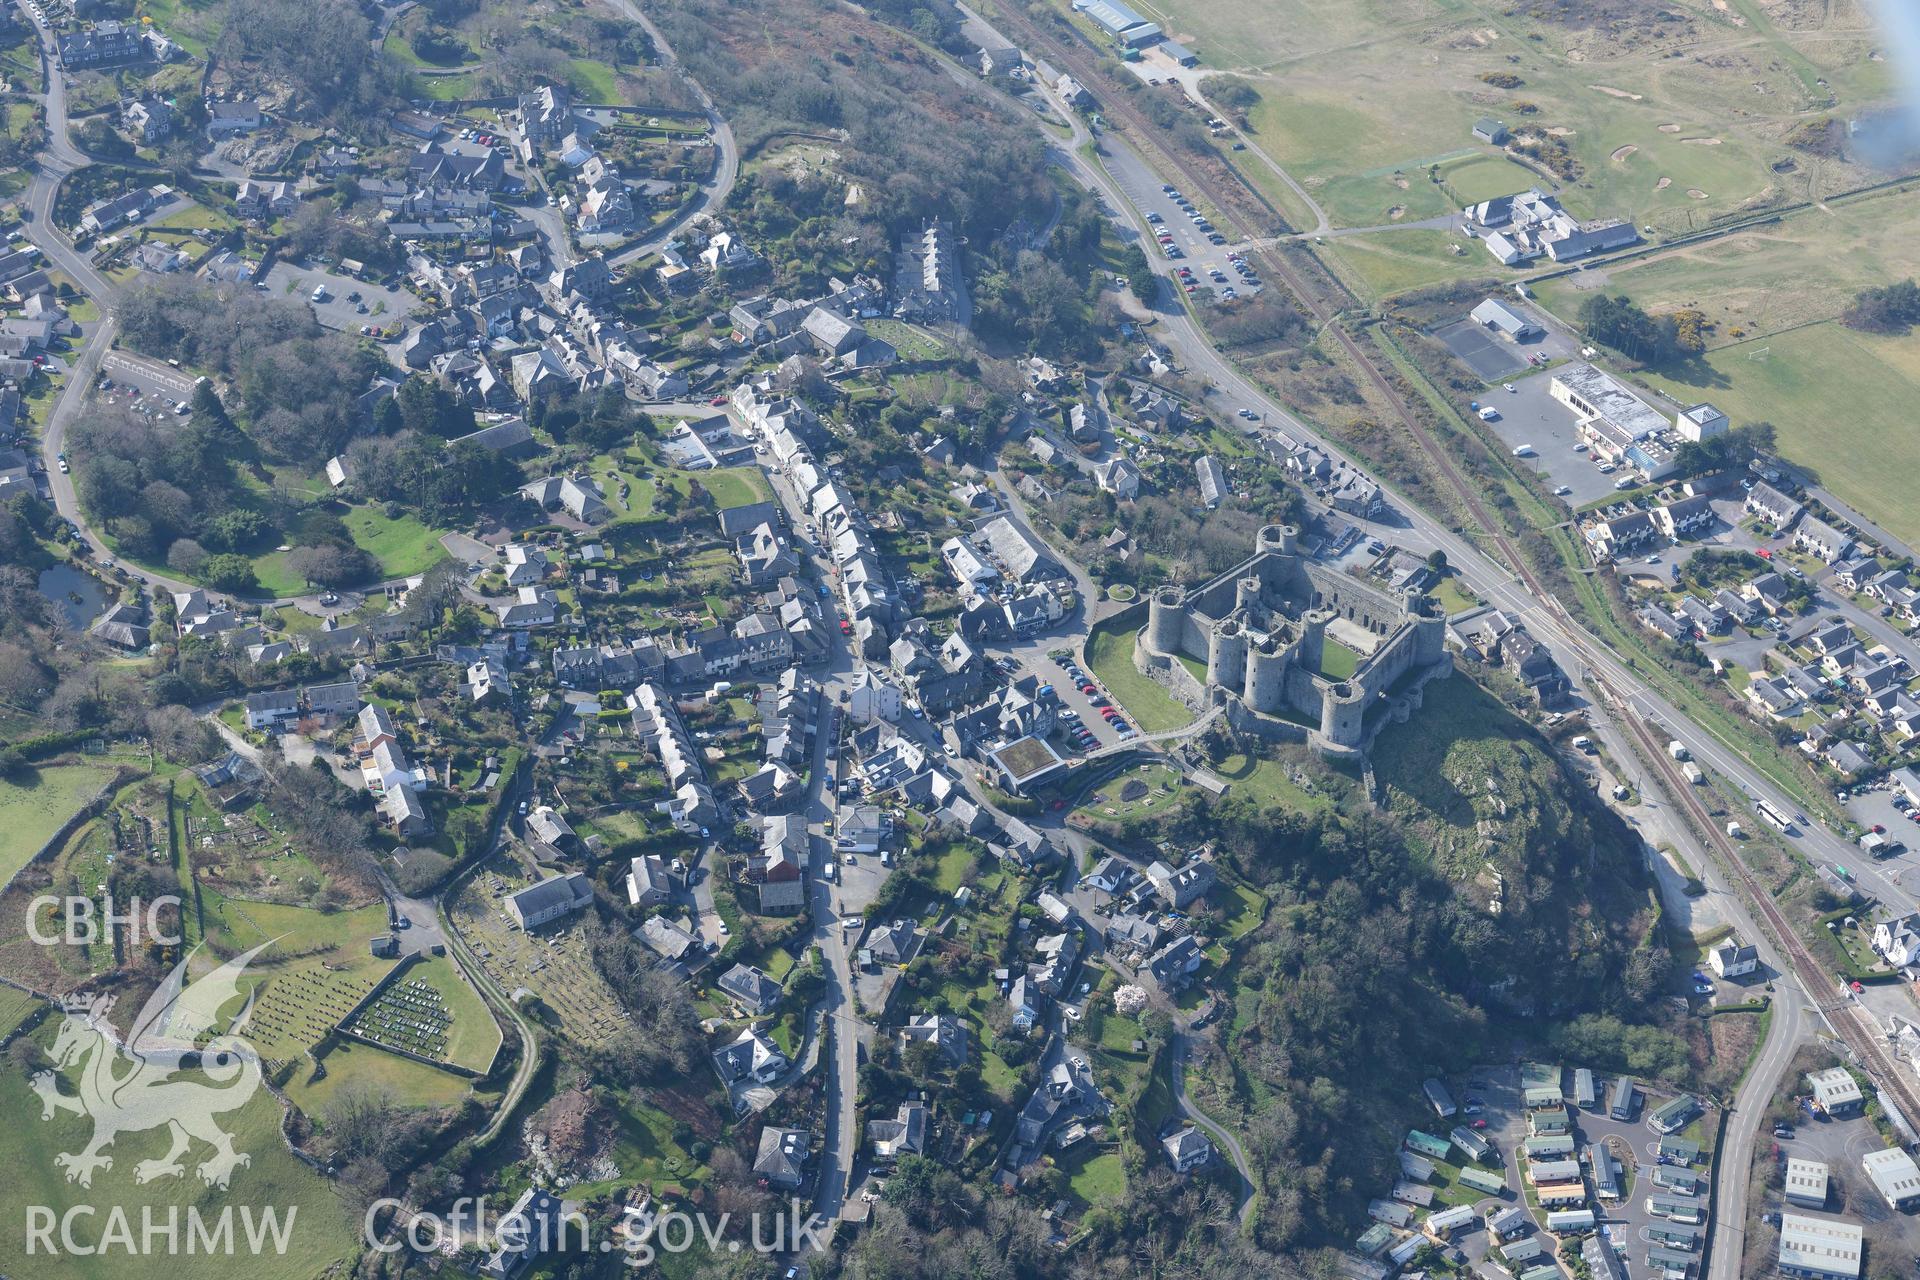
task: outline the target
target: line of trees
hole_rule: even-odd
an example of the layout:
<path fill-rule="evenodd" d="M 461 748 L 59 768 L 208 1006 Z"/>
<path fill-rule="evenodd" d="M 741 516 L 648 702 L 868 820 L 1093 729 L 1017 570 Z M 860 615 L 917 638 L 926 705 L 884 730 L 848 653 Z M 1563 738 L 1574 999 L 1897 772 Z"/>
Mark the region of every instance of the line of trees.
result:
<path fill-rule="evenodd" d="M 1584 301 L 1578 314 L 1582 329 L 1590 340 L 1610 348 L 1635 361 L 1655 365 L 1698 356 L 1704 349 L 1704 337 L 1698 324 L 1683 326 L 1676 316 L 1652 316 L 1626 298 L 1597 294 Z"/>

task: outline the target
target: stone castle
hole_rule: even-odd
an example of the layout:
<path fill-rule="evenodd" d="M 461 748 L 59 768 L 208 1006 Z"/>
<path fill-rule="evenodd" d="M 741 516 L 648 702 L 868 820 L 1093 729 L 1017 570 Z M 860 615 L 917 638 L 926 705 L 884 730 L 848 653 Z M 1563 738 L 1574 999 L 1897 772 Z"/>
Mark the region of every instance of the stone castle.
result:
<path fill-rule="evenodd" d="M 1405 720 L 1420 704 L 1425 681 L 1452 673 L 1442 617 L 1429 614 L 1430 601 L 1416 590 L 1398 596 L 1312 561 L 1297 550 L 1297 529 L 1287 525 L 1262 527 L 1250 558 L 1195 589 L 1164 587 L 1152 594 L 1134 652 L 1135 665 L 1196 710 L 1222 704 L 1235 727 L 1275 738 L 1303 738 L 1328 756 L 1353 756 L 1364 752 L 1383 723 Z M 1328 642 L 1355 655 L 1351 674 L 1328 674 Z M 1182 659 L 1206 664 L 1203 682 Z"/>

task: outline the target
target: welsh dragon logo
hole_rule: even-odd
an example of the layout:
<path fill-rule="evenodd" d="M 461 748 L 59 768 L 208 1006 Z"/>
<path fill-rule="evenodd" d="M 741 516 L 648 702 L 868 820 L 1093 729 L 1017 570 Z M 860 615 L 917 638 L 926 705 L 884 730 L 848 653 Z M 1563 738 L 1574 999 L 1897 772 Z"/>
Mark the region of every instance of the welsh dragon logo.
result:
<path fill-rule="evenodd" d="M 140 1161 L 134 1172 L 139 1184 L 181 1175 L 196 1140 L 213 1151 L 196 1169 L 202 1182 L 224 1190 L 235 1170 L 252 1162 L 215 1118 L 244 1106 L 263 1080 L 258 1052 L 240 1035 L 253 1010 L 254 991 L 224 1030 L 217 1030 L 220 1011 L 240 995 L 240 978 L 269 941 L 189 983 L 186 971 L 198 948 L 184 956 L 145 1004 L 123 1040 L 108 1018 L 115 999 L 99 994 L 67 998 L 51 1056 L 59 1069 L 80 1066 L 76 1097 L 62 1093 L 54 1070 L 40 1071 L 30 1082 L 42 1100 L 44 1122 L 63 1112 L 93 1119 L 92 1140 L 80 1152 L 56 1154 L 55 1161 L 69 1181 L 88 1188 L 96 1171 L 113 1167 L 107 1150 L 122 1133 L 138 1134 L 164 1126 L 171 1131 L 171 1147 L 162 1157 Z"/>

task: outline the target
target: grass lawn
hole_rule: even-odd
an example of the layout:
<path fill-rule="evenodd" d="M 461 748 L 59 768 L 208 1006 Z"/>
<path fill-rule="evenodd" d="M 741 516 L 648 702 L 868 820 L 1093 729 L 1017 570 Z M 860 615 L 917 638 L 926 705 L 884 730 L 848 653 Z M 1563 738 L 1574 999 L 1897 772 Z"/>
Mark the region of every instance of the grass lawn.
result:
<path fill-rule="evenodd" d="M 952 354 L 951 347 L 936 335 L 920 327 L 897 320 L 884 318 L 876 318 L 864 324 L 870 335 L 893 346 L 902 359 L 912 361 L 945 359 Z"/>
<path fill-rule="evenodd" d="M 1920 421 L 1911 410 L 1920 397 L 1920 335 L 1885 337 L 1856 333 L 1830 321 L 1711 352 L 1694 369 L 1663 371 L 1650 379 L 1663 390 L 1688 402 L 1707 397 L 1737 422 L 1768 421 L 1775 424 L 1782 454 L 1812 471 L 1836 495 L 1907 542 L 1920 541 L 1920 505 L 1887 459 L 1908 456 L 1920 447 Z"/>
<path fill-rule="evenodd" d="M 1086 643 L 1086 659 L 1092 671 L 1145 732 L 1162 732 L 1180 728 L 1192 722 L 1193 715 L 1161 686 L 1136 670 L 1132 662 L 1135 628 L 1104 623 L 1091 630 Z"/>
<path fill-rule="evenodd" d="M 1225 757 L 1208 771 L 1232 784 L 1236 793 L 1252 797 L 1262 807 L 1277 806 L 1297 810 L 1323 808 L 1332 803 L 1331 797 L 1306 791 L 1294 782 L 1286 765 L 1281 761 L 1235 753 Z"/>
<path fill-rule="evenodd" d="M 0 782 L 0 883 L 12 878 L 112 776 L 112 768 L 98 765 L 50 766 L 34 771 L 31 783 Z"/>
<path fill-rule="evenodd" d="M 1478 600 L 1460 584 L 1455 573 L 1450 569 L 1440 583 L 1430 594 L 1440 605 L 1445 614 L 1452 615 L 1476 607 Z"/>
<path fill-rule="evenodd" d="M 756 467 L 736 467 L 701 472 L 695 477 L 711 496 L 717 506 L 722 509 L 772 500 L 772 492 L 763 473 Z"/>
<path fill-rule="evenodd" d="M 280 1107 L 264 1089 L 256 1091 L 237 1109 L 220 1114 L 217 1121 L 251 1163 L 234 1170 L 227 1191 L 210 1191 L 195 1172 L 211 1149 L 196 1141 L 185 1157 L 185 1174 L 138 1184 L 135 1172 L 142 1161 L 162 1157 L 170 1146 L 165 1125 L 121 1134 L 110 1150 L 112 1167 L 95 1172 L 90 1189 L 68 1181 L 51 1155 L 82 1150 L 92 1131 L 91 1119 L 63 1113 L 43 1122 L 41 1104 L 20 1070 L 0 1071 L 0 1166 L 10 1171 L 0 1190 L 0 1254 L 15 1280 L 135 1280 L 152 1275 L 156 1260 L 137 1249 L 104 1248 L 100 1256 L 80 1257 L 61 1250 L 28 1254 L 26 1206 L 45 1206 L 59 1219 L 75 1206 L 88 1206 L 94 1215 L 74 1217 L 77 1239 L 105 1242 L 107 1210 L 125 1213 L 138 1241 L 144 1208 L 157 1223 L 177 1209 L 184 1251 L 189 1207 L 197 1208 L 212 1228 L 223 1210 L 233 1209 L 234 1252 L 197 1253 L 181 1271 L 202 1280 L 307 1280 L 343 1267 L 357 1254 L 357 1232 L 331 1184 L 293 1158 L 279 1135 Z M 262 1214 L 269 1206 L 292 1225 L 284 1254 L 269 1243 L 257 1254 L 246 1248 L 243 1213 Z M 34 1034 L 43 1046 L 50 1045 L 59 1019 L 55 1018 Z M 70 1095 L 75 1069 L 65 1073 Z"/>
<path fill-rule="evenodd" d="M 575 58 L 571 62 L 571 81 L 589 103 L 604 105 L 622 105 L 617 86 L 618 74 L 614 67 L 599 60 Z"/>
<path fill-rule="evenodd" d="M 1071 1193 L 1083 1204 L 1089 1207 L 1119 1200 L 1126 1194 L 1126 1181 L 1124 1164 L 1119 1152 L 1100 1150 L 1087 1141 L 1060 1157 L 1060 1165 L 1067 1172 Z"/>
<path fill-rule="evenodd" d="M 304 1062 L 295 1069 L 285 1088 L 286 1095 L 310 1117 L 319 1122 L 328 1107 L 346 1090 L 363 1089 L 386 1093 L 404 1108 L 434 1108 L 456 1105 L 468 1095 L 470 1082 L 462 1077 L 365 1044 L 342 1040 L 321 1057 L 318 1068 Z M 317 1070 L 324 1070 L 319 1079 L 313 1078 Z"/>
<path fill-rule="evenodd" d="M 956 845 L 945 851 L 937 862 L 934 879 L 935 887 L 948 898 L 967 882 L 972 875 L 976 859 L 972 850 L 964 846 Z"/>
<path fill-rule="evenodd" d="M 1326 637 L 1323 646 L 1320 674 L 1330 679 L 1343 680 L 1352 676 L 1357 668 L 1360 656 L 1356 651 L 1330 637 Z"/>
<path fill-rule="evenodd" d="M 378 506 L 366 505 L 351 508 L 342 517 L 356 544 L 376 559 L 380 580 L 408 577 L 425 571 L 447 555 L 439 542 L 439 532 L 429 528 L 409 514 L 390 520 Z M 270 551 L 255 557 L 253 561 L 261 591 L 278 598 L 307 594 L 312 588 L 290 568 L 289 553 Z"/>

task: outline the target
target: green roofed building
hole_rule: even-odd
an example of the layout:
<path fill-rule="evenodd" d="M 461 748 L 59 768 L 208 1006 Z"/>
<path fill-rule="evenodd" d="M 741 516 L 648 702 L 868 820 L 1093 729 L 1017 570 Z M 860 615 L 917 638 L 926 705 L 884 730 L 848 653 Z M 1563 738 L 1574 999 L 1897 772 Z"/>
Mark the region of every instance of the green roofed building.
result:
<path fill-rule="evenodd" d="M 1690 1253 L 1658 1245 L 1651 1245 L 1648 1250 L 1647 1257 L 1649 1266 L 1667 1271 L 1684 1272 L 1699 1260 Z"/>
<path fill-rule="evenodd" d="M 1445 1160 L 1450 1156 L 1451 1144 L 1448 1139 L 1438 1137 L 1416 1129 L 1409 1131 L 1404 1144 L 1408 1149 L 1418 1154 L 1437 1160 Z"/>
<path fill-rule="evenodd" d="M 1552 1134 L 1565 1134 L 1570 1132 L 1570 1117 L 1564 1106 L 1557 1105 L 1553 1107 L 1534 1111 L 1529 1117 L 1532 1135 Z"/>
<path fill-rule="evenodd" d="M 1499 1195 L 1507 1189 L 1505 1179 L 1497 1174 L 1469 1165 L 1461 1168 L 1456 1180 L 1461 1184 L 1490 1195 Z"/>
<path fill-rule="evenodd" d="M 1520 1280 L 1562 1280 L 1562 1272 L 1557 1265 L 1549 1263 L 1533 1267 L 1521 1273 Z"/>
<path fill-rule="evenodd" d="M 1690 1139 L 1667 1136 L 1661 1139 L 1657 1149 L 1658 1154 L 1686 1165 L 1691 1165 L 1698 1157 L 1700 1148 L 1699 1143 Z"/>
<path fill-rule="evenodd" d="M 1393 1230 L 1387 1224 L 1375 1222 L 1354 1242 L 1356 1251 L 1367 1257 L 1377 1256 L 1391 1244 L 1393 1237 Z"/>
<path fill-rule="evenodd" d="M 1671 1134 L 1684 1128 L 1703 1111 L 1696 1099 L 1690 1095 L 1682 1095 L 1663 1104 L 1648 1116 L 1648 1124 L 1659 1133 Z"/>

